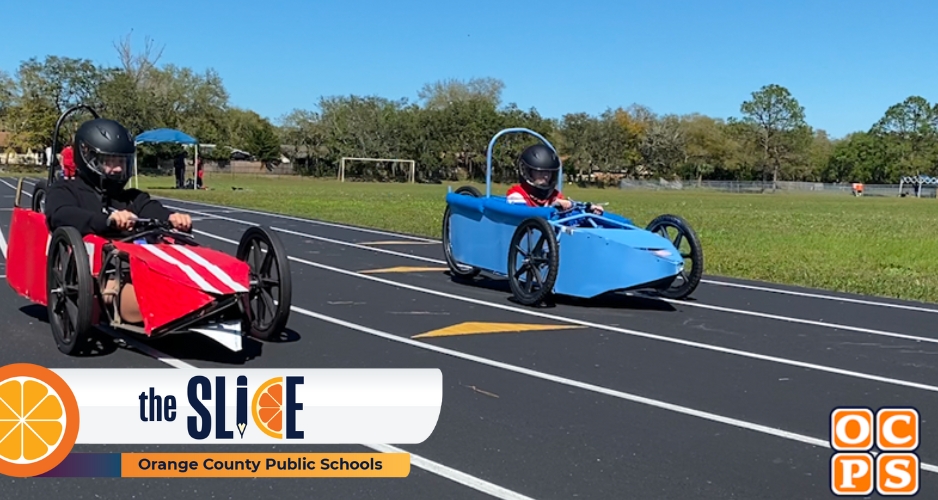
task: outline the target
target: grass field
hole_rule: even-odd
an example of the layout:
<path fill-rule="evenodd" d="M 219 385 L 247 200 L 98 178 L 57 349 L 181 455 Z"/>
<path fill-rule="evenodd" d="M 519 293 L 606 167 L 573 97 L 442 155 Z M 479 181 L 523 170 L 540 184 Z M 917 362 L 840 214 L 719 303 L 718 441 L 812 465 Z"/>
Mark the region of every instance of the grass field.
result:
<path fill-rule="evenodd" d="M 661 213 L 675 213 L 688 219 L 698 232 L 704 246 L 706 274 L 737 277 L 889 297 L 938 302 L 938 202 L 934 199 L 888 198 L 855 198 L 847 195 L 801 194 L 752 195 L 686 191 L 630 191 L 568 187 L 564 194 L 581 201 L 608 202 L 606 209 L 627 216 L 642 226 Z M 140 186 L 158 195 L 269 211 L 439 238 L 447 185 L 419 185 L 360 183 L 289 177 L 275 178 L 219 176 L 205 176 L 210 190 L 194 191 L 171 190 L 171 177 L 141 179 Z M 502 195 L 508 186 L 496 186 L 493 190 Z"/>

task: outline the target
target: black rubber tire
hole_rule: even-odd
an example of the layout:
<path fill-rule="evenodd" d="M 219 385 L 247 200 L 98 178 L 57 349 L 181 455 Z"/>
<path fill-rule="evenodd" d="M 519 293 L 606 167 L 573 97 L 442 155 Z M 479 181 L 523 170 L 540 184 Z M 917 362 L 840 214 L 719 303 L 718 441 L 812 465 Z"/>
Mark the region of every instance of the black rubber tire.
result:
<path fill-rule="evenodd" d="M 552 292 L 559 271 L 559 245 L 552 226 L 543 218 L 536 217 L 523 220 L 516 229 L 513 235 L 508 254 L 508 277 L 511 290 L 516 300 L 523 305 L 532 306 L 540 305 Z M 534 248 L 541 248 L 546 241 L 547 245 L 547 255 L 538 258 L 541 264 L 546 264 L 548 272 L 537 290 L 533 290 L 533 279 L 530 287 L 521 283 L 519 278 L 532 268 L 525 259 L 520 269 L 516 269 L 516 264 L 518 257 L 522 252 L 519 247 L 524 237 L 533 230 L 540 231 L 542 235 L 535 243 Z"/>
<path fill-rule="evenodd" d="M 32 196 L 32 210 L 43 214 L 47 190 L 47 180 L 41 180 L 35 184 Z"/>
<path fill-rule="evenodd" d="M 251 336 L 264 340 L 270 340 L 283 331 L 290 316 L 292 301 L 292 279 L 287 252 L 279 237 L 269 229 L 259 226 L 252 226 L 242 235 L 236 254 L 237 258 L 248 263 L 251 268 L 251 280 L 263 283 L 250 288 L 250 319 L 249 332 Z M 265 295 L 270 300 L 271 304 L 265 303 L 265 308 L 271 305 L 275 307 L 273 317 L 268 321 L 262 322 L 257 316 L 260 309 L 255 309 L 255 304 L 259 306 Z M 263 249 L 257 246 L 258 241 L 268 249 L 266 257 L 261 251 Z M 271 266 L 276 266 L 276 279 L 271 278 Z M 249 258 L 256 248 L 256 252 L 253 257 L 261 257 L 261 261 Z M 273 287 L 277 288 L 276 296 L 269 291 Z M 272 304 L 275 299 L 276 304 Z"/>
<path fill-rule="evenodd" d="M 704 269 L 704 256 L 701 243 L 696 233 L 686 220 L 676 215 L 666 214 L 659 216 L 649 223 L 646 230 L 660 234 L 664 230 L 663 236 L 672 241 L 679 252 L 681 252 L 680 244 L 686 239 L 691 249 L 689 254 L 681 253 L 685 260 L 691 258 L 692 264 L 690 273 L 685 272 L 687 267 L 671 284 L 668 288 L 657 290 L 658 294 L 664 297 L 672 299 L 683 299 L 691 295 L 698 286 L 703 275 Z M 679 235 L 672 239 L 667 231 L 668 227 L 676 229 Z M 674 285 L 680 278 L 682 282 L 679 286 Z"/>
<path fill-rule="evenodd" d="M 442 242 L 445 259 L 452 275 L 455 278 L 466 280 L 472 279 L 480 273 L 480 269 L 468 266 L 462 266 L 453 258 L 451 248 L 449 234 L 449 221 L 451 212 L 448 205 L 443 215 L 442 230 Z M 478 189 L 472 186 L 462 186 L 455 190 L 455 194 L 466 195 L 478 198 L 482 196 Z"/>
<path fill-rule="evenodd" d="M 60 227 L 54 231 L 51 238 L 47 263 L 47 308 L 49 321 L 58 349 L 63 353 L 71 355 L 89 339 L 93 312 L 94 285 L 89 258 L 84 242 L 79 232 L 74 227 Z M 53 291 L 65 287 L 69 289 L 54 293 Z M 60 259 L 63 269 L 57 272 Z"/>

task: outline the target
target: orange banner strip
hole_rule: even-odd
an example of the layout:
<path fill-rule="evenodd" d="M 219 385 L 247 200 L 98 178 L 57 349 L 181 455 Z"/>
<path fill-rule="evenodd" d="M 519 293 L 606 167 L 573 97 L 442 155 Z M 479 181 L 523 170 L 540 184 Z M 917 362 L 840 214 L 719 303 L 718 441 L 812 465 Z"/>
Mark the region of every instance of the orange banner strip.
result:
<path fill-rule="evenodd" d="M 214 478 L 261 477 L 296 478 L 335 477 L 366 478 L 370 477 L 399 478 L 408 477 L 410 470 L 410 454 L 406 453 L 121 453 L 121 477 L 149 478 L 186 477 Z"/>

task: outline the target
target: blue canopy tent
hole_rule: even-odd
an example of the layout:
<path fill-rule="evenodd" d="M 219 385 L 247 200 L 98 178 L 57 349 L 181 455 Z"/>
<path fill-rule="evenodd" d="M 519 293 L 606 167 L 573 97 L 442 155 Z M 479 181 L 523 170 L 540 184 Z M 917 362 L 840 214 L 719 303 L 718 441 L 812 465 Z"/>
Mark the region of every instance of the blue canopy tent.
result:
<path fill-rule="evenodd" d="M 135 137 L 135 144 L 148 143 L 173 143 L 191 145 L 195 145 L 195 175 L 193 179 L 193 188 L 198 189 L 198 141 L 193 137 L 178 130 L 166 128 L 161 128 L 144 132 Z M 134 170 L 135 187 L 139 187 L 137 171 L 137 163 L 135 157 Z"/>

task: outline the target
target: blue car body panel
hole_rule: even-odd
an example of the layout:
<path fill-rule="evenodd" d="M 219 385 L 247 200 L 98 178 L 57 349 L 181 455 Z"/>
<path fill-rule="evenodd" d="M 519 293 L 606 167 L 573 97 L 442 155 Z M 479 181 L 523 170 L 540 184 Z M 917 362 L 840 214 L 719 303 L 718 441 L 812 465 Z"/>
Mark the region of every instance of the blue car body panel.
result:
<path fill-rule="evenodd" d="M 613 214 L 596 215 L 586 214 L 564 218 L 556 209 L 509 204 L 504 196 L 474 197 L 448 192 L 446 199 L 450 212 L 450 239 L 453 258 L 462 264 L 475 267 L 491 273 L 504 276 L 508 274 L 510 244 L 517 227 L 523 220 L 539 216 L 550 223 L 559 242 L 559 270 L 553 293 L 588 298 L 612 291 L 632 289 L 673 279 L 683 270 L 683 259 L 670 241 L 656 234 L 634 226 L 629 219 Z"/>

